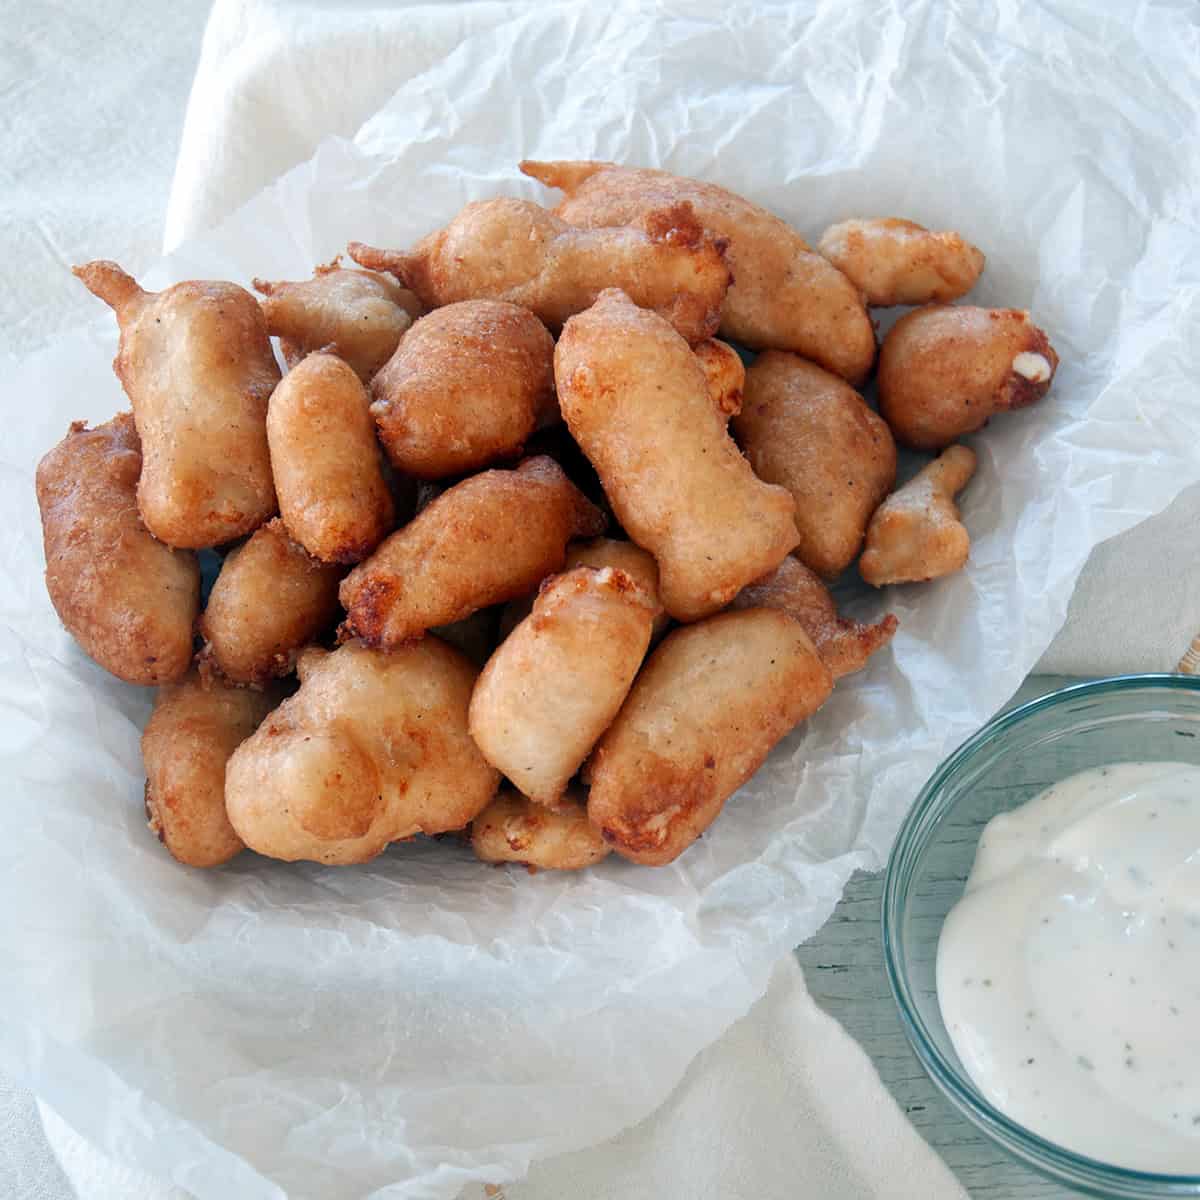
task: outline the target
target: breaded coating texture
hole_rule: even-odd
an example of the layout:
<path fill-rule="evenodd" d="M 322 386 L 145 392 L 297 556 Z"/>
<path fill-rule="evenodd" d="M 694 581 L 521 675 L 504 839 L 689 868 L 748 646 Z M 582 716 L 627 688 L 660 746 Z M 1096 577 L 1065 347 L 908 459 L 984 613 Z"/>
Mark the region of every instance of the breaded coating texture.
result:
<path fill-rule="evenodd" d="M 955 232 L 933 232 L 911 221 L 897 218 L 850 219 L 828 227 L 820 238 L 817 249 L 859 288 L 870 306 L 919 305 L 956 300 L 970 291 L 983 271 L 985 260 L 983 253 Z"/>
<path fill-rule="evenodd" d="M 599 742 L 585 773 L 590 780 L 588 814 L 615 851 L 634 862 L 658 866 L 673 861 L 715 820 L 727 798 L 752 776 L 772 748 L 788 732 L 822 705 L 832 689 L 832 676 L 799 623 L 777 610 L 756 609 L 722 614 L 670 633 L 652 654 L 613 724 Z"/>
<path fill-rule="evenodd" d="M 784 221 L 726 188 L 660 171 L 601 162 L 524 162 L 520 165 L 524 173 L 566 193 L 556 214 L 575 225 L 591 228 L 632 224 L 649 211 L 680 203 L 690 203 L 701 226 L 728 240 L 727 255 L 734 278 L 721 314 L 721 334 L 754 349 L 782 349 L 801 354 L 856 384 L 868 374 L 875 355 L 875 333 L 858 289 Z"/>
<path fill-rule="evenodd" d="M 265 426 L 268 399 L 280 376 L 261 309 L 251 294 L 233 283 L 194 281 L 177 284 L 160 293 L 147 293 L 115 263 L 98 261 L 73 269 L 86 287 L 114 309 L 120 329 L 120 348 L 113 367 L 131 402 L 144 458 L 137 493 L 139 510 L 146 527 L 160 540 L 174 547 L 201 548 L 225 544 L 258 528 L 277 511 Z"/>
<path fill-rule="evenodd" d="M 339 608 L 337 594 L 342 571 L 339 567 L 318 562 L 288 536 L 282 521 L 275 518 L 226 556 L 198 626 L 205 643 L 201 661 L 206 668 L 215 668 L 230 681 L 257 686 L 270 678 L 291 673 L 298 650 L 335 624 Z"/>
<path fill-rule="evenodd" d="M 602 532 L 605 522 L 601 513 L 571 484 L 553 459 L 541 457 L 524 461 L 516 470 L 489 470 L 455 485 L 430 502 L 411 523 L 390 536 L 369 559 L 354 569 L 342 583 L 340 596 L 347 613 L 346 630 L 374 646 L 395 647 L 420 636 L 426 629 L 459 621 L 480 609 L 529 593 L 547 576 L 561 570 L 569 540 Z"/>
<path fill-rule="evenodd" d="M 506 787 L 471 824 L 471 843 L 476 856 L 484 862 L 497 863 L 514 862 L 541 869 L 574 870 L 590 866 L 606 857 L 610 851 L 600 832 L 588 819 L 582 793 L 573 792 L 555 809 L 550 809 Z"/>
<path fill-rule="evenodd" d="M 887 424 L 867 406 L 860 395 L 840 378 L 797 356 L 770 350 L 760 356 L 747 372 L 743 410 L 730 424 L 757 476 L 786 488 L 795 500 L 799 540 L 795 553 L 806 565 L 827 578 L 836 577 L 858 555 L 870 516 L 895 482 L 896 448 Z"/>
<path fill-rule="evenodd" d="M 311 648 L 300 657 L 300 691 L 280 705 L 230 758 L 226 775 L 226 805 L 232 825 L 247 846 L 268 857 L 343 865 L 369 861 L 393 841 L 462 828 L 487 806 L 497 790 L 498 776 L 478 752 L 467 731 L 467 710 L 477 671 L 463 656 L 433 636 L 389 653 L 351 642 L 331 653 Z"/>
<path fill-rule="evenodd" d="M 746 370 L 741 358 L 731 346 L 717 339 L 708 339 L 694 346 L 694 352 L 706 376 L 710 397 L 714 405 L 726 420 L 740 412 L 742 407 Z"/>
<path fill-rule="evenodd" d="M 231 686 L 216 680 L 203 680 L 195 669 L 180 682 L 162 687 L 140 741 L 146 774 L 145 803 L 149 825 L 176 860 L 195 867 L 213 867 L 231 859 L 245 847 L 228 820 L 224 797 L 225 769 L 230 755 L 257 727 L 279 700 L 278 694 Z"/>
<path fill-rule="evenodd" d="M 543 323 L 527 309 L 497 300 L 470 300 L 447 305 L 424 316 L 401 338 L 397 350 L 371 384 L 371 409 L 380 439 L 394 467 L 419 479 L 431 480 L 465 474 L 502 459 L 516 457 L 535 428 L 547 418 L 558 419 L 553 380 L 553 340 Z"/>
<path fill-rule="evenodd" d="M 36 471 L 36 489 L 42 524 L 47 589 L 56 614 L 87 655 L 112 674 L 129 683 L 149 685 L 166 683 L 184 676 L 192 658 L 193 628 L 200 601 L 200 571 L 194 553 L 169 549 L 147 531 L 137 512 L 136 491 L 143 460 L 132 414 L 124 413 L 90 431 L 82 421 L 72 425 L 65 438 L 42 458 Z"/>
<path fill-rule="evenodd" d="M 313 556 L 325 562 L 350 564 L 365 559 L 394 527 L 395 509 L 382 469 L 382 460 L 364 386 L 350 366 L 332 354 L 322 352 L 309 355 L 289 372 L 272 394 L 268 408 L 267 432 L 281 516 L 290 536 Z"/>
<path fill-rule="evenodd" d="M 877 586 L 894 583 L 926 581 L 961 570 L 969 557 L 970 539 L 954 500 L 973 475 L 977 464 L 975 453 L 965 446 L 954 444 L 887 499 L 875 513 L 868 528 L 866 546 L 858 566 L 864 581 Z"/>
<path fill-rule="evenodd" d="M 898 626 L 896 616 L 888 614 L 875 624 L 870 625 L 838 615 L 833 597 L 823 580 L 794 556 L 788 556 L 773 572 L 742 590 L 730 605 L 732 609 L 767 608 L 782 611 L 797 621 L 804 629 L 835 680 L 863 668 L 870 656 L 890 642 Z"/>
<path fill-rule="evenodd" d="M 560 407 L 571 433 L 595 468 L 615 514 L 632 539 L 655 556 L 660 570 L 661 597 L 668 612 L 679 620 L 695 620 L 723 608 L 743 586 L 772 569 L 797 543 L 793 500 L 785 490 L 760 481 L 728 435 L 723 417 L 711 401 L 705 372 L 685 341 L 660 316 L 637 307 L 624 293 L 614 290 L 604 293 L 592 308 L 568 322 L 555 350 L 555 374 Z"/>
<path fill-rule="evenodd" d="M 888 332 L 881 352 L 878 378 L 880 410 L 899 443 L 918 449 L 940 450 L 964 435 L 982 427 L 995 413 L 1026 407 L 1041 398 L 1050 387 L 1059 360 L 1044 332 L 1033 324 L 1027 311 L 966 306 L 928 306 L 904 315 Z"/>
<path fill-rule="evenodd" d="M 260 301 L 269 332 L 282 340 L 289 367 L 308 354 L 325 348 L 347 362 L 366 384 L 394 352 L 401 336 L 425 310 L 415 295 L 386 274 L 337 267 L 336 263 L 318 268 L 311 280 L 272 282 L 254 278 L 253 287 L 265 297 Z"/>
<path fill-rule="evenodd" d="M 529 615 L 496 650 L 478 679 L 470 707 L 470 733 L 486 758 L 527 797 L 547 805 L 555 804 L 601 734 L 610 725 L 625 698 L 649 646 L 653 617 L 651 601 L 630 576 L 617 569 L 577 567 L 544 583 Z"/>
<path fill-rule="evenodd" d="M 501 198 L 468 204 L 449 225 L 421 240 L 409 254 L 381 251 L 356 243 L 350 246 L 351 257 L 366 267 L 393 272 L 430 308 L 464 300 L 484 298 L 507 301 L 528 308 L 555 331 L 570 317 L 590 306 L 604 288 L 620 287 L 640 305 L 659 312 L 691 343 L 715 334 L 731 276 L 724 257 L 725 242 L 708 234 L 688 204 L 674 202 L 648 207 L 614 229 L 579 229 L 530 201 Z"/>
<path fill-rule="evenodd" d="M 660 598 L 658 566 L 652 554 L 631 542 L 601 536 L 587 541 L 573 542 L 567 547 L 564 572 L 582 565 L 598 570 L 609 567 L 621 570 L 637 584 L 650 604 L 654 616 L 651 641 L 657 640 L 670 621 Z M 531 612 L 536 595 L 532 594 L 510 602 L 502 612 L 499 629 L 501 640 L 507 637 Z"/>

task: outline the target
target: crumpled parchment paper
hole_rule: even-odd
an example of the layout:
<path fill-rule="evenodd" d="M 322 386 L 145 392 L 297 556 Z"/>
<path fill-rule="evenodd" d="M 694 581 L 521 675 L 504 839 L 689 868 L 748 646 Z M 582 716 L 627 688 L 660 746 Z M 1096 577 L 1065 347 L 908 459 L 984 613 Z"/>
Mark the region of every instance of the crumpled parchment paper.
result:
<path fill-rule="evenodd" d="M 893 609 L 902 621 L 895 643 L 780 746 L 704 839 L 673 866 L 655 871 L 615 861 L 576 875 L 485 868 L 449 844 L 400 845 L 366 868 L 334 870 L 243 857 L 211 873 L 176 866 L 145 828 L 138 738 L 151 695 L 112 681 L 72 645 L 45 598 L 33 465 L 76 417 L 102 421 L 126 403 L 109 366 L 117 339 L 108 314 L 0 380 L 8 419 L 1 449 L 0 766 L 5 784 L 0 851 L 0 1062 L 103 1148 L 208 1198 L 452 1198 L 465 1182 L 513 1179 L 535 1158 L 597 1142 L 645 1115 L 664 1098 L 689 1062 L 763 992 L 773 960 L 821 926 L 854 868 L 880 868 L 904 812 L 936 762 L 1006 701 L 1053 636 L 1090 547 L 1162 508 L 1200 473 L 1200 294 L 1196 130 L 1200 125 L 1200 51 L 1184 5 L 1143 6 L 1126 26 L 1088 6 L 923 4 L 704 5 L 677 1 L 664 5 L 545 6 L 463 42 L 443 63 L 406 85 L 353 142 L 332 141 L 210 235 L 183 248 L 147 277 L 152 286 L 187 277 L 299 278 L 354 238 L 401 246 L 448 219 L 465 201 L 503 192 L 551 199 L 515 173 L 519 157 L 601 157 L 662 166 L 728 184 L 771 207 L 811 237 L 845 215 L 902 215 L 966 234 L 989 254 L 975 303 L 1030 307 L 1063 358 L 1051 397 L 971 438 L 981 465 L 962 502 L 974 549 L 966 572 L 930 586 L 844 594 L 859 615 Z"/>

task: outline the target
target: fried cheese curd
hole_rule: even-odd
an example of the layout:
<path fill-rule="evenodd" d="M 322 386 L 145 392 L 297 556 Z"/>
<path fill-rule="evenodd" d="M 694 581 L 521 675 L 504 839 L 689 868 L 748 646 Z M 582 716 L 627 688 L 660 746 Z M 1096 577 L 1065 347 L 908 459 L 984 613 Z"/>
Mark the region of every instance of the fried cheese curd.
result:
<path fill-rule="evenodd" d="M 712 824 L 727 799 L 754 774 L 775 744 L 822 705 L 832 690 L 833 677 L 800 624 L 782 612 L 759 608 L 725 613 L 671 632 L 651 655 L 612 725 L 600 740 L 583 773 L 589 784 L 588 815 L 615 851 L 633 862 L 659 866 L 673 861 Z"/>
<path fill-rule="evenodd" d="M 631 577 L 617 568 L 576 567 L 543 583 L 530 615 L 497 648 L 478 679 L 470 706 L 470 732 L 485 758 L 512 782 L 522 794 L 544 805 L 555 805 L 598 738 L 611 723 L 626 696 L 648 648 L 653 620 L 652 602 Z"/>
<path fill-rule="evenodd" d="M 863 579 L 874 586 L 907 582 L 922 582 L 953 573 L 966 565 L 971 541 L 954 499 L 975 473 L 977 462 L 974 452 L 963 445 L 953 445 L 885 500 L 875 513 L 868 528 L 865 549 L 858 565 Z"/>
<path fill-rule="evenodd" d="M 159 293 L 147 293 L 114 262 L 96 261 L 73 269 L 86 287 L 115 311 L 120 330 L 120 346 L 113 367 L 131 403 L 144 459 L 136 495 L 142 519 L 151 533 L 166 544 L 183 548 L 202 548 L 225 544 L 258 528 L 277 511 L 266 432 L 267 402 L 280 376 L 261 309 L 251 294 L 233 283 L 205 281 L 181 282 Z"/>
<path fill-rule="evenodd" d="M 404 332 L 425 312 L 417 297 L 386 274 L 340 267 L 336 261 L 317 268 L 311 280 L 273 282 L 255 278 L 252 285 L 263 297 L 260 302 L 270 334 L 279 337 L 286 362 L 290 368 L 308 354 L 325 348 L 345 361 L 366 385 L 391 356 Z"/>
<path fill-rule="evenodd" d="M 514 470 L 489 469 L 450 488 L 429 503 L 409 524 L 391 535 L 372 556 L 351 571 L 341 585 L 340 599 L 347 612 L 346 631 L 373 646 L 394 647 L 421 636 L 426 629 L 459 621 L 480 609 L 510 600 L 533 590 L 544 578 L 561 570 L 570 539 L 602 533 L 606 519 L 570 482 L 554 460 L 542 456 L 524 461 Z"/>
<path fill-rule="evenodd" d="M 523 173 L 566 194 L 555 211 L 563 220 L 589 228 L 631 225 L 651 211 L 682 203 L 690 204 L 700 225 L 728 241 L 727 256 L 734 278 L 719 319 L 722 335 L 751 348 L 788 350 L 803 355 L 855 384 L 865 378 L 875 357 L 875 333 L 858 288 L 833 265 L 813 250 L 795 230 L 767 210 L 722 187 L 662 171 L 601 162 L 524 162 L 520 163 Z"/>
<path fill-rule="evenodd" d="M 844 220 L 827 228 L 818 242 L 818 251 L 847 276 L 864 295 L 869 306 L 922 305 L 932 302 L 944 303 L 960 298 L 973 288 L 986 263 L 983 253 L 955 232 L 933 232 L 911 221 L 897 218 Z"/>
<path fill-rule="evenodd" d="M 280 699 L 277 691 L 257 691 L 203 678 L 195 668 L 182 680 L 159 689 L 150 719 L 142 734 L 141 746 L 146 775 L 145 804 L 149 825 L 176 860 L 194 867 L 213 867 L 230 860 L 245 847 L 228 820 L 224 796 L 226 763 L 236 747 L 249 737 Z"/>
<path fill-rule="evenodd" d="M 773 572 L 745 588 L 734 599 L 731 609 L 765 608 L 776 609 L 792 617 L 803 627 L 835 680 L 864 668 L 870 656 L 890 642 L 898 626 L 897 617 L 888 613 L 877 623 L 867 624 L 839 615 L 833 598 L 823 579 L 794 556 L 788 556 Z"/>
<path fill-rule="evenodd" d="M 1044 332 L 1035 325 L 1024 310 L 933 305 L 906 314 L 888 332 L 881 351 L 878 376 L 880 411 L 898 441 L 914 449 L 941 450 L 964 435 L 981 428 L 994 414 L 1027 407 L 1045 395 L 1051 385 L 1059 361 Z"/>
<path fill-rule="evenodd" d="M 244 844 L 261 854 L 286 861 L 309 860 L 330 865 L 360 864 L 377 856 L 389 843 L 419 835 L 463 829 L 494 797 L 500 778 L 479 753 L 467 730 L 467 712 L 477 671 L 464 656 L 432 635 L 386 653 L 352 641 L 331 652 L 309 647 L 299 659 L 300 690 L 274 710 L 229 759 L 224 792 L 229 820 Z"/>
<path fill-rule="evenodd" d="M 200 571 L 195 553 L 170 548 L 149 534 L 138 513 L 136 495 L 143 460 L 133 417 L 128 411 L 91 430 L 82 422 L 73 423 L 64 439 L 41 459 L 36 472 L 36 489 L 42 524 L 47 591 L 59 619 L 87 655 L 116 677 L 135 685 L 163 684 L 184 676 L 192 659 L 194 625 L 200 602 Z"/>
<path fill-rule="evenodd" d="M 369 555 L 394 526 L 396 508 L 382 469 L 382 460 L 364 386 L 350 366 L 331 353 L 317 352 L 300 361 L 283 379 L 270 398 L 267 417 L 267 433 L 281 516 L 290 536 L 316 558 L 329 563 L 354 564 Z"/>
<path fill-rule="evenodd" d="M 602 861 L 611 851 L 599 830 L 589 821 L 583 793 L 573 788 L 553 810 L 533 801 L 510 788 L 502 788 L 497 796 L 471 823 L 471 843 L 473 851 L 481 861 L 496 864 L 511 862 L 538 869 L 578 870 Z"/>
<path fill-rule="evenodd" d="M 587 541 L 573 542 L 567 547 L 564 572 L 581 565 L 599 570 L 608 567 L 619 569 L 635 581 L 646 597 L 654 614 L 651 642 L 655 642 L 670 622 L 660 598 L 658 566 L 652 554 L 631 542 L 601 536 Z M 532 594 L 507 603 L 502 612 L 499 625 L 500 641 L 505 638 L 531 613 L 536 594 Z"/>
<path fill-rule="evenodd" d="M 232 681 L 253 686 L 292 672 L 298 651 L 336 622 L 339 610 L 338 588 L 343 569 L 314 559 L 289 537 L 282 521 L 276 517 L 226 556 L 197 627 L 205 642 L 201 655 L 202 665 Z"/>
<path fill-rule="evenodd" d="M 694 346 L 694 353 L 705 373 L 710 397 L 717 410 L 727 420 L 739 413 L 742 407 L 746 373 L 746 369 L 739 355 L 730 345 L 717 339 L 708 339 Z"/>
<path fill-rule="evenodd" d="M 648 207 L 617 228 L 580 229 L 530 201 L 501 198 L 469 204 L 443 229 L 424 237 L 407 255 L 352 243 L 348 252 L 362 266 L 395 274 L 430 308 L 464 300 L 488 298 L 525 306 L 553 330 L 558 330 L 569 317 L 589 307 L 604 289 L 616 286 L 669 321 L 692 344 L 715 334 L 731 276 L 725 261 L 725 241 L 708 233 L 688 204 L 675 202 Z"/>
<path fill-rule="evenodd" d="M 684 339 L 662 318 L 635 305 L 626 294 L 614 289 L 603 293 L 592 308 L 567 322 L 555 351 L 555 375 L 560 407 L 571 433 L 597 471 L 615 515 L 633 540 L 654 555 L 659 565 L 661 598 L 669 614 L 682 621 L 696 620 L 723 608 L 742 587 L 775 567 L 797 543 L 793 500 L 786 490 L 759 480 L 728 434 L 723 417 L 711 401 L 706 374 Z"/>
<path fill-rule="evenodd" d="M 844 380 L 793 354 L 770 350 L 761 355 L 747 372 L 745 396 L 742 411 L 730 424 L 758 478 L 785 487 L 794 499 L 799 540 L 794 553 L 808 566 L 826 578 L 836 577 L 858 555 L 870 516 L 892 487 L 896 470 L 896 447 L 887 425 Z"/>
<path fill-rule="evenodd" d="M 389 460 L 398 469 L 418 479 L 431 480 L 466 474 L 496 461 L 517 456 L 536 427 L 558 417 L 553 380 L 553 339 L 541 321 L 528 309 L 498 300 L 467 300 L 433 310 L 403 335 L 394 354 L 372 382 L 370 410 Z"/>

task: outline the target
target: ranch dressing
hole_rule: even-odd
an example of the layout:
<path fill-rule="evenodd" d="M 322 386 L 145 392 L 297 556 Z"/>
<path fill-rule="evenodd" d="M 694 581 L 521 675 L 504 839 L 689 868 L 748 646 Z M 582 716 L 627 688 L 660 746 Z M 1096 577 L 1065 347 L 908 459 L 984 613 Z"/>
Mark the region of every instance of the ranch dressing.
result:
<path fill-rule="evenodd" d="M 1082 772 L 1057 783 L 1022 807 L 994 818 L 984 829 L 964 895 L 945 920 L 937 953 L 937 992 L 945 1025 L 968 1075 L 996 1107 L 1037 1134 L 1078 1153 L 1123 1167 L 1172 1174 L 1200 1174 L 1200 768 L 1182 763 L 1123 763 Z"/>

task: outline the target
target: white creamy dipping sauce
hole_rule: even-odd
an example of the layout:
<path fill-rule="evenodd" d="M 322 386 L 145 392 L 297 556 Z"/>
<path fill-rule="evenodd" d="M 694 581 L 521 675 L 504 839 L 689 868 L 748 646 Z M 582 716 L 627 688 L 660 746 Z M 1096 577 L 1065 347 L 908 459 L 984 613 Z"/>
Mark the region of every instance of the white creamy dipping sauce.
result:
<path fill-rule="evenodd" d="M 1052 786 L 1025 805 L 991 820 L 983 831 L 964 894 L 945 920 L 938 947 L 935 982 L 942 1015 L 961 1063 L 987 1100 L 1036 1134 L 1078 1153 L 1126 1168 L 1170 1174 L 1200 1174 L 1200 768 L 1182 763 L 1123 763 L 1081 772 Z"/>

